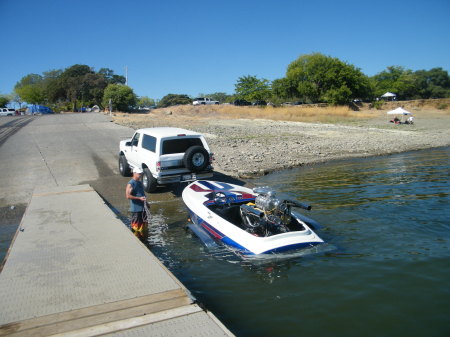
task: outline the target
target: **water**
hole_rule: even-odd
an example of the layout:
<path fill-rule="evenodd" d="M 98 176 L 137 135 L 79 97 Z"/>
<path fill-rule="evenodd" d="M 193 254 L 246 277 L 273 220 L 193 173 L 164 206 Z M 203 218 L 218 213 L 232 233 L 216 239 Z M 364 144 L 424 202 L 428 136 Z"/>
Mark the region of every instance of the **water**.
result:
<path fill-rule="evenodd" d="M 358 336 L 433 337 L 450 336 L 450 148 L 446 148 L 391 156 L 341 162 L 280 172 L 253 181 L 258 186 L 269 185 L 287 197 L 312 204 L 314 209 L 308 215 L 322 224 L 317 233 L 328 243 L 323 248 L 297 252 L 293 255 L 280 258 L 242 259 L 232 252 L 220 245 L 207 248 L 187 230 L 187 212 L 181 198 L 153 203 L 151 207 L 153 215 L 148 246 L 188 289 L 237 336 Z M 6 223 L 16 223 L 8 233 L 12 236 L 18 224 L 5 216 Z M 127 209 L 128 203 L 124 198 L 123 205 L 112 205 L 120 209 Z M 7 250 L 0 248 L 0 254 Z"/>
<path fill-rule="evenodd" d="M 450 148 L 336 163 L 275 173 L 255 181 L 258 186 L 270 185 L 285 196 L 312 204 L 314 209 L 308 215 L 322 223 L 318 234 L 328 243 L 327 250 L 297 255 L 288 259 L 244 260 L 220 246 L 207 249 L 190 232 L 185 230 L 187 213 L 181 200 L 151 206 L 155 215 L 151 235 L 151 249 L 206 307 L 215 313 L 224 324 L 239 336 L 450 336 Z"/>

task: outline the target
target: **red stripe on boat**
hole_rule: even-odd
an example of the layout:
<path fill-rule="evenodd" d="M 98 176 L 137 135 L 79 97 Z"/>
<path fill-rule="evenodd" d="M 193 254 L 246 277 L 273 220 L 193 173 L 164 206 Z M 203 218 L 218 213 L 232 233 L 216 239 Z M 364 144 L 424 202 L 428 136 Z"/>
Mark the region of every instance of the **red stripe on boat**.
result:
<path fill-rule="evenodd" d="M 213 191 L 209 189 L 205 189 L 200 186 L 196 184 L 194 184 L 189 187 L 194 190 L 196 192 L 211 192 Z"/>
<path fill-rule="evenodd" d="M 211 228 L 209 226 L 205 225 L 202 221 L 201 226 L 214 236 L 214 237 L 218 239 L 222 239 L 224 237 L 220 235 Z"/>

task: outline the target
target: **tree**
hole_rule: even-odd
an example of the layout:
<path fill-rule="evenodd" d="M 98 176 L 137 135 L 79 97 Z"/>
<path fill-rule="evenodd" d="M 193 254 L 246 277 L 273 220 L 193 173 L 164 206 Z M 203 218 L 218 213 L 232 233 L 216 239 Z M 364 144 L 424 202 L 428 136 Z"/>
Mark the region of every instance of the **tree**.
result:
<path fill-rule="evenodd" d="M 102 75 L 104 77 L 108 84 L 125 84 L 126 80 L 127 79 L 123 76 L 114 74 L 114 71 L 108 68 L 101 68 L 98 72 L 98 74 Z"/>
<path fill-rule="evenodd" d="M 22 108 L 23 99 L 15 92 L 14 91 L 11 95 L 11 101 L 17 103 L 19 107 L 19 109 Z"/>
<path fill-rule="evenodd" d="M 46 97 L 48 101 L 52 103 L 56 103 L 60 101 L 64 101 L 66 98 L 65 89 L 62 82 L 60 78 L 63 72 L 62 70 L 51 70 L 43 73 L 43 84 Z"/>
<path fill-rule="evenodd" d="M 40 103 L 51 104 L 54 109 L 71 109 L 75 111 L 77 106 L 102 105 L 104 91 L 108 84 L 114 84 L 125 83 L 125 79 L 123 76 L 115 75 L 111 69 L 106 68 L 102 68 L 97 72 L 87 65 L 75 64 L 63 70 L 58 69 L 46 71 L 42 75 L 34 74 L 30 74 L 23 77 L 15 86 L 15 91 L 22 101 L 26 101 L 31 104 L 30 98 L 35 101 L 40 100 Z"/>
<path fill-rule="evenodd" d="M 5 107 L 8 103 L 9 105 L 10 100 L 7 96 L 1 95 L 0 96 L 0 107 Z"/>
<path fill-rule="evenodd" d="M 372 77 L 374 83 L 375 89 L 375 95 L 379 97 L 383 94 L 389 91 L 390 92 L 396 93 L 399 99 L 408 99 L 417 98 L 417 90 L 415 77 L 412 71 L 404 68 L 400 66 L 390 66 L 386 70 L 379 73 Z"/>
<path fill-rule="evenodd" d="M 65 92 L 65 96 L 67 100 L 71 102 L 73 111 L 75 111 L 77 106 L 78 101 L 82 102 L 89 99 L 87 94 L 89 89 L 85 82 L 86 75 L 93 74 L 95 73 L 89 66 L 77 64 L 70 67 L 66 68 L 60 77 L 61 85 Z"/>
<path fill-rule="evenodd" d="M 18 82 L 16 84 L 14 89 L 15 93 L 19 96 L 22 101 L 25 101 L 30 104 L 40 104 L 44 103 L 46 98 L 44 89 L 43 76 L 36 74 L 30 74 L 25 76 Z"/>
<path fill-rule="evenodd" d="M 137 105 L 140 107 L 150 108 L 151 107 L 155 105 L 155 100 L 150 98 L 146 96 L 143 96 L 139 97 Z"/>
<path fill-rule="evenodd" d="M 26 85 L 17 89 L 16 88 L 16 93 L 25 101 L 30 104 L 43 104 L 45 101 L 45 93 L 41 85 Z"/>
<path fill-rule="evenodd" d="M 15 89 L 18 88 L 28 85 L 42 84 L 43 78 L 41 75 L 37 74 L 29 74 L 25 76 L 24 75 L 20 81 L 16 83 L 15 88 Z"/>
<path fill-rule="evenodd" d="M 286 78 L 282 78 L 278 79 L 275 79 L 272 83 L 271 88 L 272 86 L 272 92 L 274 100 L 280 99 L 285 100 L 290 100 L 294 99 L 298 97 L 297 85 L 296 84 L 292 79 Z"/>
<path fill-rule="evenodd" d="M 238 98 L 243 99 L 250 101 L 255 100 L 266 100 L 270 98 L 271 94 L 270 82 L 266 79 L 259 79 L 255 76 L 246 75 L 246 76 L 240 77 L 235 85 L 235 91 Z"/>
<path fill-rule="evenodd" d="M 419 70 L 414 73 L 416 82 L 416 87 L 421 98 L 443 98 L 450 97 L 450 77 L 447 71 L 446 71 L 441 68 L 434 68 L 428 71 L 424 70 Z"/>
<path fill-rule="evenodd" d="M 108 84 L 107 80 L 101 75 L 97 73 L 91 73 L 84 75 L 81 79 L 83 84 L 81 90 L 81 98 L 83 103 L 90 105 L 101 105 L 104 93 L 104 91 Z"/>
<path fill-rule="evenodd" d="M 111 99 L 113 110 L 120 111 L 130 111 L 136 104 L 137 98 L 133 91 L 130 87 L 124 85 L 118 84 L 109 84 L 104 91 L 103 102 L 103 106 L 109 106 L 109 102 Z"/>
<path fill-rule="evenodd" d="M 168 94 L 162 98 L 158 104 L 158 107 L 161 108 L 177 105 L 191 104 L 192 103 L 192 99 L 187 95 L 181 94 Z"/>
<path fill-rule="evenodd" d="M 319 53 L 314 53 L 302 56 L 288 65 L 286 76 L 297 89 L 297 96 L 308 98 L 313 102 L 325 101 L 334 104 L 342 104 L 349 103 L 352 98 L 368 98 L 371 94 L 371 88 L 369 78 L 365 75 L 359 69 L 336 58 L 329 57 Z"/>

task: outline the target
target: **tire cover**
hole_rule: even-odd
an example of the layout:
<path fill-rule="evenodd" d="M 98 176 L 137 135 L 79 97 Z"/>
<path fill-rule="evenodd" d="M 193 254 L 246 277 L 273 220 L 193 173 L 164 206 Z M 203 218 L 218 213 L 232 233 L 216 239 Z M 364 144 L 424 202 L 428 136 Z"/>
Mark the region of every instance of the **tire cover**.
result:
<path fill-rule="evenodd" d="M 204 170 L 209 164 L 209 153 L 201 146 L 197 145 L 195 146 L 191 146 L 191 147 L 187 149 L 183 158 L 183 163 L 185 167 L 194 172 L 199 172 Z M 194 160 L 194 156 L 199 153 L 202 154 L 204 158 L 204 162 L 199 166 L 196 166 Z"/>

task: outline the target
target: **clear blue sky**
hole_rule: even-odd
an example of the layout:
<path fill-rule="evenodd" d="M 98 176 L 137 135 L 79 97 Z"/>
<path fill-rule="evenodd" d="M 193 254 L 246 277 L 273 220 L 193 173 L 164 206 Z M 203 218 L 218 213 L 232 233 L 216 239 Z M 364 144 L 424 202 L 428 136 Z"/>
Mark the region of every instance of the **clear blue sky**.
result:
<path fill-rule="evenodd" d="M 26 75 L 56 69 L 63 69 L 75 64 L 86 64 L 97 70 L 104 67 L 113 69 L 116 74 L 124 75 L 127 65 L 129 84 L 137 95 L 160 99 L 168 93 L 195 95 L 202 93 L 225 92 L 232 95 L 237 78 L 252 75 L 270 80 L 284 77 L 288 64 L 304 54 L 319 52 L 354 65 L 370 76 L 385 70 L 387 66 L 398 65 L 414 70 L 441 67 L 450 72 L 450 0 L 351 1 L 321 0 L 310 1 L 294 0 L 127 0 L 0 0 L 1 33 L 0 72 L 0 94 L 10 94 L 16 82 Z"/>

